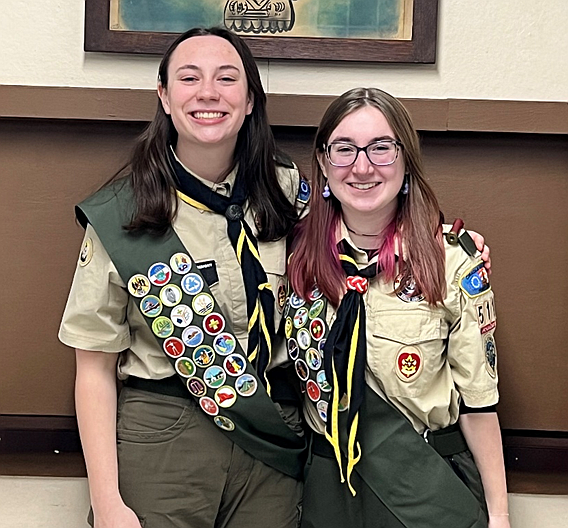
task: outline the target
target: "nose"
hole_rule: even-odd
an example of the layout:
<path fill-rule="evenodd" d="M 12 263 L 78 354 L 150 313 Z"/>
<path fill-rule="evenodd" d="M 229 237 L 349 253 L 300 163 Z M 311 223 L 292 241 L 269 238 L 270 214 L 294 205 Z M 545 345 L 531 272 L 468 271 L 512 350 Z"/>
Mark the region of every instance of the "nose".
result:
<path fill-rule="evenodd" d="M 363 175 L 367 174 L 371 174 L 373 171 L 373 166 L 370 162 L 366 154 L 362 149 L 357 154 L 356 159 L 352 166 L 352 171 L 357 174 Z"/>
<path fill-rule="evenodd" d="M 197 98 L 203 100 L 217 100 L 219 97 L 219 95 L 214 79 L 203 79 L 199 86 L 199 89 L 197 94 Z"/>

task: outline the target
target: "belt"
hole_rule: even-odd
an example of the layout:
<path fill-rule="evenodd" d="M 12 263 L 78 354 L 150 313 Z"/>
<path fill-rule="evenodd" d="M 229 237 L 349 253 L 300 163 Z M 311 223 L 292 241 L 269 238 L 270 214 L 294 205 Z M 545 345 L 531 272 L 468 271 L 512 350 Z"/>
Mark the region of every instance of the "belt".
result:
<path fill-rule="evenodd" d="M 161 379 L 146 379 L 133 376 L 130 376 L 122 383 L 127 387 L 139 390 L 177 397 L 181 397 L 187 399 L 192 399 L 188 391 L 180 381 L 177 376 L 173 376 Z"/>
<path fill-rule="evenodd" d="M 468 450 L 467 444 L 459 426 L 457 423 L 434 432 L 427 428 L 423 435 L 425 441 L 443 457 L 447 457 Z M 335 458 L 335 454 L 333 448 L 323 435 L 315 433 L 312 436 L 312 453 L 316 455 L 328 458 Z"/>

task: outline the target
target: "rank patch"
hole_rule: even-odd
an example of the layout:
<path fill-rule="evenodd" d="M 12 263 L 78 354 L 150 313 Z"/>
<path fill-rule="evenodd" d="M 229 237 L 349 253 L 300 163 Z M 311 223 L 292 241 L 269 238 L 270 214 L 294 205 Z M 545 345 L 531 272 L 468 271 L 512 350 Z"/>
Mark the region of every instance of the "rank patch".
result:
<path fill-rule="evenodd" d="M 488 273 L 482 261 L 468 271 L 460 278 L 459 285 L 462 290 L 468 297 L 473 298 L 483 294 L 484 293 L 491 290 Z"/>
<path fill-rule="evenodd" d="M 416 346 L 406 346 L 401 348 L 396 358 L 396 374 L 402 381 L 407 382 L 413 381 L 415 379 L 419 376 L 422 370 L 423 360 L 421 351 Z"/>
<path fill-rule="evenodd" d="M 85 240 L 80 253 L 78 263 L 79 261 L 79 265 L 83 267 L 90 263 L 93 255 L 93 243 L 90 237 Z"/>

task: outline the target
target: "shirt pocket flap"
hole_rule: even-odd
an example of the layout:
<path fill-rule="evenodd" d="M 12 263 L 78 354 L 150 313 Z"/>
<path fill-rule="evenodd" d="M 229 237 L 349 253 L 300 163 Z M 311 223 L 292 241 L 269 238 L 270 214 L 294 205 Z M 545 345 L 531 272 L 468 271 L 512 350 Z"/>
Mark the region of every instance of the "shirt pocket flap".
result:
<path fill-rule="evenodd" d="M 373 336 L 400 343 L 406 345 L 414 345 L 433 340 L 447 339 L 448 333 L 448 328 L 442 318 L 434 316 L 430 313 L 422 313 L 401 311 L 401 312 L 378 313 L 374 315 L 374 323 Z"/>

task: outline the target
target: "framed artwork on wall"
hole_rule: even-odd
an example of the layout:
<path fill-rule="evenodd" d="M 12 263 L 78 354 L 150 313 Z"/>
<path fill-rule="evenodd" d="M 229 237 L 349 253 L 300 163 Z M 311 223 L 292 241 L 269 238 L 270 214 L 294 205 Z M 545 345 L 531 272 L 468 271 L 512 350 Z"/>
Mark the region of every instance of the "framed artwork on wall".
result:
<path fill-rule="evenodd" d="M 148 54 L 162 54 L 179 34 L 194 26 L 218 26 L 225 27 L 243 37 L 257 58 L 400 63 L 435 63 L 436 47 L 438 0 L 85 0 L 85 51 Z"/>

